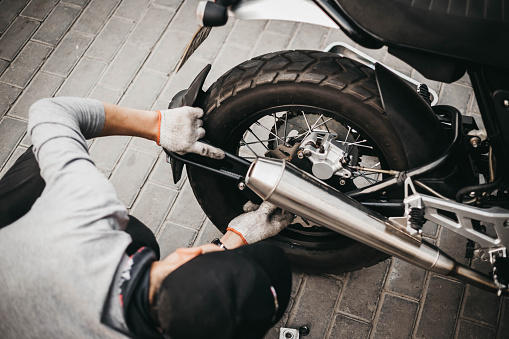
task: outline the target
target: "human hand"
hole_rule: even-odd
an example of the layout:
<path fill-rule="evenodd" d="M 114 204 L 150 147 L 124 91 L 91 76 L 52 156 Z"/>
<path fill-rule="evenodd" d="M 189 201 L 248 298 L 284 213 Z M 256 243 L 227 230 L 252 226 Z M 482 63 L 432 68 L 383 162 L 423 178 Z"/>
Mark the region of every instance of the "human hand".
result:
<path fill-rule="evenodd" d="M 238 216 L 231 221 L 227 229 L 241 236 L 246 244 L 251 244 L 271 237 L 277 234 L 291 223 L 294 219 L 294 215 L 280 209 L 275 205 L 266 201 L 259 206 L 249 201 L 244 206 L 244 211 L 247 212 Z"/>
<path fill-rule="evenodd" d="M 225 156 L 222 150 L 198 141 L 205 136 L 205 131 L 202 126 L 204 122 L 200 119 L 203 115 L 202 108 L 184 106 L 177 108 L 159 111 L 159 136 L 158 144 L 168 150 L 179 154 L 194 153 L 216 159 L 221 159 Z"/>

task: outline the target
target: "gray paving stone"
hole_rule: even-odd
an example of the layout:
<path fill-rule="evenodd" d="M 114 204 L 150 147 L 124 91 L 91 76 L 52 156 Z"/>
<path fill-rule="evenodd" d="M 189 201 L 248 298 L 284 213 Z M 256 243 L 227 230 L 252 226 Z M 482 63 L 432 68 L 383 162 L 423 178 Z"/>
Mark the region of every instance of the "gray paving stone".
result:
<path fill-rule="evenodd" d="M 301 24 L 296 33 L 292 41 L 289 46 L 289 49 L 316 49 L 320 50 L 327 35 L 328 29 L 324 27 L 316 25 L 306 24 Z"/>
<path fill-rule="evenodd" d="M 204 225 L 201 229 L 195 241 L 194 242 L 193 246 L 198 246 L 209 243 L 213 240 L 217 238 L 221 238 L 223 234 L 217 229 L 211 221 L 207 219 L 207 220 Z"/>
<path fill-rule="evenodd" d="M 42 64 L 52 50 L 51 47 L 29 41 L 11 64 L 4 74 L 0 77 L 0 81 L 20 87 L 24 88 Z"/>
<path fill-rule="evenodd" d="M 97 138 L 93 144 L 90 148 L 89 152 L 96 166 L 104 173 L 109 174 L 113 171 L 123 152 L 127 146 L 131 138 L 127 136 L 109 136 L 105 137 Z"/>
<path fill-rule="evenodd" d="M 155 49 L 151 54 L 145 66 L 150 69 L 158 71 L 169 75 L 175 68 L 188 43 L 190 42 L 193 35 L 188 32 L 173 30 L 167 30 Z"/>
<path fill-rule="evenodd" d="M 120 20 L 116 18 L 112 18 L 107 23 L 103 29 L 96 38 L 86 53 L 86 56 L 107 61 L 110 61 L 120 48 L 134 26 L 134 23 L 123 20 Z"/>
<path fill-rule="evenodd" d="M 343 315 L 339 313 L 335 318 L 330 336 L 328 337 L 332 339 L 338 338 L 359 339 L 363 339 L 368 338 L 371 330 L 371 325 Z"/>
<path fill-rule="evenodd" d="M 147 183 L 141 191 L 130 213 L 139 219 L 155 233 L 157 233 L 160 226 L 164 220 L 178 192 L 175 190 L 171 189 L 151 183 Z"/>
<path fill-rule="evenodd" d="M 92 0 L 73 27 L 73 31 L 74 30 L 94 35 L 97 34 L 111 14 L 118 5 L 118 0 Z"/>
<path fill-rule="evenodd" d="M 173 207 L 167 219 L 168 220 L 174 223 L 182 225 L 198 230 L 200 229 L 202 225 L 205 218 L 205 214 L 201 209 L 196 199 L 188 182 L 187 181 L 181 190 Z"/>
<path fill-rule="evenodd" d="M 35 34 L 34 33 L 33 39 L 44 42 L 51 45 L 57 44 L 67 31 L 81 11 L 80 9 L 67 5 L 59 4 L 44 22 Z"/>
<path fill-rule="evenodd" d="M 306 339 L 320 339 L 324 337 L 331 319 L 335 304 L 342 288 L 342 283 L 338 280 L 317 275 L 308 275 L 305 279 L 301 288 L 301 292 L 291 310 L 287 326 L 291 328 L 298 328 L 301 326 L 306 325 L 310 328 L 310 332 Z"/>
<path fill-rule="evenodd" d="M 175 184 L 173 181 L 173 176 L 170 164 L 166 162 L 166 154 L 162 151 L 154 169 L 151 173 L 150 178 L 149 176 L 149 181 L 165 186 L 176 189 L 178 189 L 184 184 L 186 174 L 184 169 L 182 177 L 179 182 Z"/>
<path fill-rule="evenodd" d="M 0 83 L 0 118 L 2 118 L 20 94 L 22 90 L 13 86 L 2 83 Z"/>
<path fill-rule="evenodd" d="M 0 33 L 4 32 L 20 12 L 26 5 L 30 0 L 4 0 L 0 2 Z"/>
<path fill-rule="evenodd" d="M 121 49 L 100 81 L 100 84 L 110 88 L 124 90 L 128 85 L 143 63 L 149 53 L 148 50 L 139 49 L 136 45 L 127 43 Z"/>
<path fill-rule="evenodd" d="M 420 319 L 418 323 L 418 328 L 416 334 L 416 338 L 449 338 L 453 336 L 454 331 L 464 287 L 463 284 L 445 279 L 437 276 L 431 276 Z"/>
<path fill-rule="evenodd" d="M 133 31 L 128 39 L 129 43 L 136 44 L 139 49 L 152 49 L 161 36 L 172 17 L 174 13 L 172 10 L 164 7 L 150 6 Z"/>
<path fill-rule="evenodd" d="M 385 294 L 380 312 L 380 316 L 374 329 L 374 333 L 373 338 L 390 338 L 395 339 L 400 338 L 402 339 L 411 337 L 414 322 L 419 306 L 417 302 L 412 301 L 396 296 Z"/>
<path fill-rule="evenodd" d="M 73 4 L 82 7 L 86 6 L 90 0 L 64 0 L 64 2 L 71 4 Z"/>
<path fill-rule="evenodd" d="M 19 145 L 27 148 L 31 146 L 32 144 L 30 136 L 29 137 L 28 133 L 25 133 L 25 134 Z"/>
<path fill-rule="evenodd" d="M 439 95 L 439 104 L 450 105 L 456 107 L 464 115 L 467 111 L 470 96 L 473 95 L 473 91 L 470 87 L 460 84 L 455 83 L 451 84 L 443 84 L 441 92 Z"/>
<path fill-rule="evenodd" d="M 26 131 L 27 123 L 19 120 L 8 117 L 4 117 L 0 122 L 0 136 L 1 140 L 0 145 L 0 167 L 3 167 L 12 152 Z"/>
<path fill-rule="evenodd" d="M 36 19 L 37 20 L 43 20 L 49 14 L 59 0 L 31 0 L 30 2 L 24 9 L 21 13 L 21 15 Z"/>
<path fill-rule="evenodd" d="M 356 43 L 351 40 L 341 29 L 330 29 L 329 34 L 326 39 L 325 41 L 324 48 L 333 43 L 339 42 L 343 42 L 348 44 L 355 48 L 356 44 Z M 365 54 L 372 55 L 368 53 L 367 53 Z"/>
<path fill-rule="evenodd" d="M 288 44 L 290 40 L 290 36 L 271 32 L 264 32 L 260 38 L 257 43 L 254 39 L 252 43 L 256 43 L 256 46 L 252 55 L 257 56 L 268 53 L 287 49 Z"/>
<path fill-rule="evenodd" d="M 42 70 L 59 75 L 66 77 L 79 60 L 92 41 L 92 38 L 77 32 L 70 31 L 64 38 L 44 65 L 43 64 Z"/>
<path fill-rule="evenodd" d="M 496 338 L 496 329 L 488 327 L 466 321 L 461 321 L 459 327 L 458 338 L 465 339 L 492 339 Z M 502 338 L 504 337 L 499 337 Z"/>
<path fill-rule="evenodd" d="M 503 297 L 500 319 L 499 324 L 500 325 L 498 330 L 497 337 L 498 338 L 502 339 L 503 338 L 509 338 L 509 298 L 507 297 Z"/>
<path fill-rule="evenodd" d="M 498 316 L 501 300 L 496 294 L 490 293 L 467 284 L 464 299 L 463 317 L 467 317 L 471 320 L 473 320 L 496 326 L 498 320 Z"/>
<path fill-rule="evenodd" d="M 158 144 L 154 141 L 142 138 L 135 137 L 131 140 L 130 145 L 130 147 L 141 150 L 145 152 L 150 153 L 156 156 L 160 155 L 162 151 L 161 147 L 157 145 Z"/>
<path fill-rule="evenodd" d="M 28 119 L 28 111 L 30 106 L 36 101 L 40 99 L 53 96 L 53 95 L 60 86 L 64 80 L 62 77 L 42 72 L 38 72 L 8 113 L 8 115 L 15 116 L 24 119 Z"/>
<path fill-rule="evenodd" d="M 27 148 L 22 146 L 18 146 L 11 155 L 6 163 L 2 169 L 0 165 L 1 170 L 0 173 L 0 178 L 2 178 L 5 174 L 12 166 L 19 157 L 25 152 Z"/>
<path fill-rule="evenodd" d="M 184 0 L 154 0 L 154 3 L 172 8 L 172 9 L 176 9 L 180 6 L 183 1 Z"/>
<path fill-rule="evenodd" d="M 161 258 L 164 258 L 170 254 L 174 251 L 179 248 L 186 247 L 191 247 L 192 244 L 196 236 L 196 231 L 192 229 L 181 226 L 170 222 L 166 222 L 162 227 L 161 235 L 157 238 L 160 245 L 161 253 Z"/>
<path fill-rule="evenodd" d="M 114 15 L 120 17 L 121 17 L 135 21 L 141 16 L 147 7 L 151 0 L 138 0 L 134 1 L 122 1 L 115 11 Z"/>
<path fill-rule="evenodd" d="M 362 318 L 368 321 L 372 319 L 378 304 L 380 296 L 379 294 L 384 283 L 390 263 L 389 259 L 374 266 L 360 270 L 361 271 L 351 272 L 345 287 L 345 290 L 338 309 L 342 312 L 350 314 L 354 316 Z"/>
<path fill-rule="evenodd" d="M 129 209 L 133 203 L 155 162 L 156 157 L 150 154 L 128 148 L 125 152 L 116 169 L 110 179 L 116 190 L 119 198 Z"/>
<path fill-rule="evenodd" d="M 70 96 L 85 97 L 90 91 L 98 80 L 100 76 L 106 68 L 107 66 L 106 62 L 84 58 L 82 58 L 72 72 L 60 89 L 57 93 L 58 96 Z"/>
<path fill-rule="evenodd" d="M 363 47 L 358 44 L 355 44 L 351 46 L 353 46 L 357 49 L 380 62 L 382 61 L 387 53 L 387 48 L 383 47 L 379 49 L 371 49 Z M 346 37 L 347 41 L 352 41 L 347 37 Z"/>
<path fill-rule="evenodd" d="M 437 237 L 438 233 L 438 229 L 439 229 L 438 225 L 432 222 L 428 221 L 426 221 L 426 222 L 423 226 L 423 234 L 424 234 L 429 237 Z"/>
<path fill-rule="evenodd" d="M 424 283 L 426 275 L 426 271 L 420 268 L 405 262 L 395 257 L 392 262 L 392 266 L 387 281 L 387 286 L 388 290 L 406 295 L 415 299 L 419 299 L 422 293 Z"/>
<path fill-rule="evenodd" d="M 266 21 L 258 20 L 247 21 L 243 20 L 236 20 L 225 42 L 231 44 L 238 45 L 247 49 L 251 49 L 254 44 L 253 40 L 263 32 L 267 23 Z M 280 25 L 282 29 L 288 26 Z"/>
<path fill-rule="evenodd" d="M 96 85 L 94 88 L 88 96 L 89 98 L 93 98 L 99 100 L 103 102 L 107 102 L 111 103 L 116 104 L 120 98 L 122 94 L 120 91 L 111 89 Z"/>
<path fill-rule="evenodd" d="M 266 26 L 265 29 L 266 31 L 270 31 L 284 35 L 288 35 L 289 36 L 293 34 L 297 26 L 297 23 L 289 21 L 275 20 L 265 21 L 257 20 L 255 21 L 261 24 Z"/>
<path fill-rule="evenodd" d="M 0 59 L 0 75 L 2 75 L 5 70 L 10 64 L 11 63 L 5 60 Z"/>
<path fill-rule="evenodd" d="M 121 100 L 119 105 L 136 109 L 149 110 L 159 94 L 168 79 L 165 75 L 158 74 L 145 70 L 141 70 Z"/>
<path fill-rule="evenodd" d="M 27 18 L 19 17 L 14 20 L 13 24 L 8 29 L 0 38 L 0 58 L 8 60 L 13 60 L 17 54 L 23 47 L 30 38 L 39 25 L 39 22 Z"/>
<path fill-rule="evenodd" d="M 185 31 L 194 34 L 197 30 L 199 26 L 196 22 L 196 8 L 199 0 L 187 0 L 182 3 L 178 10 L 169 27 L 172 29 Z"/>
<path fill-rule="evenodd" d="M 466 240 L 465 238 L 447 229 L 443 228 L 442 229 L 439 242 L 439 247 L 448 254 L 455 258 L 459 262 L 466 265 L 468 263 L 468 259 L 465 258 Z"/>

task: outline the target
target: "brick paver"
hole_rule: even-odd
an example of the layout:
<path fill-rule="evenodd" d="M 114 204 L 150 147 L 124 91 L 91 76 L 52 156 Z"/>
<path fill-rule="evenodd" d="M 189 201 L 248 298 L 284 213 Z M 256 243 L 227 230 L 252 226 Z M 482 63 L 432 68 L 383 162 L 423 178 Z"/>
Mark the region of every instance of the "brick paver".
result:
<path fill-rule="evenodd" d="M 28 109 L 33 102 L 44 97 L 58 95 L 86 96 L 141 109 L 164 109 L 175 94 L 189 85 L 196 74 L 208 63 L 214 65 L 205 85 L 210 86 L 221 74 L 242 61 L 263 53 L 294 48 L 321 49 L 338 40 L 347 43 L 428 85 L 440 95 L 440 103 L 454 105 L 480 122 L 478 109 L 467 75 L 455 83 L 447 85 L 425 79 L 409 66 L 387 53 L 387 49 L 368 50 L 350 41 L 343 32 L 312 25 L 279 21 L 230 21 L 226 26 L 213 29 L 209 38 L 177 75 L 174 71 L 179 56 L 198 27 L 195 18 L 196 0 L 0 0 L 0 176 L 31 143 L 26 131 Z M 267 334 L 267 339 L 279 338 L 278 328 L 308 325 L 311 331 L 308 338 L 509 338 L 509 299 L 490 294 L 452 279 L 431 274 L 397 259 L 389 259 L 377 265 L 355 272 L 336 275 L 295 272 L 290 306 L 282 320 Z M 205 216 L 194 196 L 185 174 L 178 184 L 173 183 L 171 169 L 165 161 L 165 155 L 153 142 L 131 137 L 108 137 L 91 142 L 90 152 L 97 166 L 113 183 L 121 199 L 133 214 L 146 223 L 156 234 L 164 256 L 179 247 L 204 244 L 219 236 L 219 232 Z M 428 240 L 441 246 L 464 263 L 470 263 L 463 257 L 464 239 L 427 222 L 424 232 Z M 474 261 L 470 265 L 488 270 L 486 263 Z"/>

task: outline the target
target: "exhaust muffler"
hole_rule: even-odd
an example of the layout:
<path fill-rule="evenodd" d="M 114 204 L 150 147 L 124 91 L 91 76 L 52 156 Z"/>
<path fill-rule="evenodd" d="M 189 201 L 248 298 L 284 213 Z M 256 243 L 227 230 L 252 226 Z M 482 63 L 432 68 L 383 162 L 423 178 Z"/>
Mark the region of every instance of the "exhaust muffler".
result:
<path fill-rule="evenodd" d="M 490 277 L 473 270 L 459 263 L 433 245 L 411 235 L 403 228 L 386 217 L 379 214 L 287 162 L 283 160 L 264 158 L 257 158 L 251 165 L 245 179 L 246 185 L 263 199 L 275 204 L 285 210 L 298 215 L 351 238 L 422 268 L 442 275 L 454 277 L 462 281 L 492 292 L 499 292 L 498 288 Z"/>

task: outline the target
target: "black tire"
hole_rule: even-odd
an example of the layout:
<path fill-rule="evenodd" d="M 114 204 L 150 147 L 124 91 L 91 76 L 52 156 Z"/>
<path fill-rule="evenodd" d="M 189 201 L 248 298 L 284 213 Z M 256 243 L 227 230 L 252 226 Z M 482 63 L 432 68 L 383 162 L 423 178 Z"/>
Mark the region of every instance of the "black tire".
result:
<path fill-rule="evenodd" d="M 285 119 L 298 119 L 291 113 L 296 110 L 323 117 L 331 117 L 339 123 L 351 127 L 374 147 L 372 151 L 366 150 L 360 152 L 375 152 L 383 169 L 406 170 L 407 163 L 402 144 L 382 107 L 373 70 L 349 59 L 340 57 L 334 54 L 315 51 L 283 51 L 259 56 L 232 69 L 221 77 L 208 89 L 202 105 L 205 112 L 204 123 L 207 133 L 206 138 L 213 144 L 233 153 L 239 152 L 239 142 L 247 128 L 262 116 L 272 114 L 276 120 L 276 111 L 286 111 Z M 350 271 L 373 265 L 387 258 L 387 255 L 346 237 L 322 228 L 304 228 L 294 225 L 268 241 L 276 242 L 287 252 L 294 266 L 308 271 L 337 272 Z M 188 167 L 190 183 L 203 210 L 220 231 L 224 232 L 229 222 L 242 212 L 242 206 L 247 199 L 232 181 L 213 176 L 196 168 Z"/>

